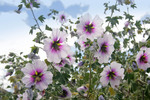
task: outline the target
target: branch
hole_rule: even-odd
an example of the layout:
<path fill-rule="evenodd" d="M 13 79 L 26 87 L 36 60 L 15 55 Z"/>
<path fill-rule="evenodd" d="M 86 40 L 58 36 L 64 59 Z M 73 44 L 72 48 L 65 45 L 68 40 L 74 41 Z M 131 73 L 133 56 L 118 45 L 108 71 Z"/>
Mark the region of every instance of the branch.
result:
<path fill-rule="evenodd" d="M 33 10 L 31 6 L 30 5 L 30 9 L 32 13 L 34 19 L 38 27 L 38 28 L 41 32 L 42 33 L 44 32 L 42 31 L 38 22 L 36 18 Z M 27 0 L 29 4 L 31 3 L 29 2 L 31 1 Z"/>

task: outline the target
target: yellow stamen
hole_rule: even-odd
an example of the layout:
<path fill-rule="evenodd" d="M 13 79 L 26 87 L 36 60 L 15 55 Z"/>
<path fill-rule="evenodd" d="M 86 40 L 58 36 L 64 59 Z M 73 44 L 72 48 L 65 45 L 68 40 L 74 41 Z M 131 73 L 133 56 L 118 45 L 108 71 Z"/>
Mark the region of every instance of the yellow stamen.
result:
<path fill-rule="evenodd" d="M 35 75 L 38 75 L 38 73 L 39 72 L 35 71 Z"/>
<path fill-rule="evenodd" d="M 41 72 L 39 76 L 42 76 L 43 74 Z"/>
<path fill-rule="evenodd" d="M 35 80 L 35 82 L 38 82 L 42 79 L 40 77 L 36 77 Z"/>
<path fill-rule="evenodd" d="M 56 44 L 59 46 L 62 44 L 58 43 Z"/>

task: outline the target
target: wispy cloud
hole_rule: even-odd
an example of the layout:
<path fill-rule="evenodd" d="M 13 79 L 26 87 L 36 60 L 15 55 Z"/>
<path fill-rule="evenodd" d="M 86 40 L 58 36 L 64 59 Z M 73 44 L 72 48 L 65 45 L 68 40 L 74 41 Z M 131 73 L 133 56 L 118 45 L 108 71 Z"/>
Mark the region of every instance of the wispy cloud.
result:
<path fill-rule="evenodd" d="M 50 18 L 46 15 L 50 12 L 50 9 L 54 9 L 58 11 L 64 11 L 65 12 L 74 18 L 76 18 L 78 14 L 82 14 L 82 13 L 87 11 L 89 7 L 88 5 L 84 6 L 79 5 L 75 4 L 76 5 L 70 5 L 69 7 L 65 8 L 63 3 L 59 0 L 57 1 L 52 2 L 52 4 L 48 7 L 44 5 L 42 5 L 41 4 L 40 9 L 33 11 L 35 12 L 35 16 L 45 15 L 43 16 L 46 18 Z M 27 11 L 28 15 L 28 17 L 26 21 L 27 24 L 30 25 L 34 25 L 35 23 L 32 17 L 32 16 L 31 12 Z"/>
<path fill-rule="evenodd" d="M 148 13 L 141 17 L 141 20 L 143 20 L 147 18 L 148 16 L 150 19 L 150 14 Z"/>
<path fill-rule="evenodd" d="M 49 18 L 47 14 L 50 12 L 50 9 L 54 9 L 58 11 L 63 11 L 65 12 L 74 18 L 76 18 L 78 14 L 82 14 L 82 13 L 87 11 L 89 9 L 89 5 L 82 6 L 78 4 L 74 4 L 69 6 L 65 8 L 63 3 L 61 2 L 63 1 L 58 0 L 57 1 L 53 1 L 51 5 L 50 6 L 46 6 L 42 4 L 41 4 L 39 9 L 34 10 L 35 16 L 38 17 L 41 15 L 44 15 L 45 18 Z M 3 12 L 8 12 L 12 11 L 11 12 L 15 10 L 17 10 L 17 6 L 12 5 L 7 3 L 6 3 L 2 5 L 0 5 L 0 13 Z M 26 9 L 23 9 L 21 10 L 26 12 L 28 16 L 26 20 L 25 21 L 27 25 L 31 26 L 35 24 L 35 22 L 31 13 L 30 10 Z"/>
<path fill-rule="evenodd" d="M 3 12 L 7 12 L 14 11 L 17 7 L 13 5 L 6 3 L 4 4 L 0 4 L 0 13 Z"/>

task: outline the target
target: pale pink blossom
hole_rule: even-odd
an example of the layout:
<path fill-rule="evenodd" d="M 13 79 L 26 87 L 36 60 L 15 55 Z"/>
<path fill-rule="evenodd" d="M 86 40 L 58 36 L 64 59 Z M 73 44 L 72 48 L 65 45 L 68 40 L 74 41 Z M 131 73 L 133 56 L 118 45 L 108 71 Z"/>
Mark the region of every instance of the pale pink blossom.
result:
<path fill-rule="evenodd" d="M 47 55 L 47 59 L 49 62 L 60 63 L 61 59 L 66 58 L 68 55 L 70 50 L 70 46 L 66 44 L 66 40 L 67 36 L 66 32 L 63 32 L 58 29 L 53 29 L 51 39 L 49 38 L 45 39 L 44 42 L 44 51 L 45 51 Z"/>
<path fill-rule="evenodd" d="M 108 84 L 109 82 L 111 86 L 113 88 L 114 88 L 118 86 L 119 86 L 120 82 L 120 80 L 124 78 L 124 70 L 125 69 L 121 68 L 121 64 L 114 62 L 113 62 L 109 65 L 111 66 L 108 66 L 104 67 L 104 68 L 101 74 L 99 75 L 101 76 L 100 81 L 102 84 L 102 86 L 107 86 Z"/>
<path fill-rule="evenodd" d="M 84 50 L 86 50 L 84 49 L 90 46 L 90 44 L 86 41 L 88 41 L 86 37 L 85 39 L 84 36 L 81 36 L 79 39 L 78 44 L 82 47 L 79 49 Z"/>
<path fill-rule="evenodd" d="M 142 47 L 136 57 L 136 61 L 139 68 L 145 70 L 147 70 L 147 68 L 150 68 L 150 48 Z"/>
<path fill-rule="evenodd" d="M 62 86 L 62 94 L 60 96 L 61 98 L 65 98 L 66 99 L 67 98 L 71 98 L 72 94 L 68 87 L 66 87 L 62 85 L 61 88 Z"/>
<path fill-rule="evenodd" d="M 103 32 L 102 23 L 103 22 L 101 18 L 97 15 L 95 16 L 93 20 L 92 19 L 91 15 L 88 13 L 82 16 L 81 17 L 79 20 L 80 22 L 77 26 L 77 32 L 79 35 L 80 36 L 84 36 L 82 37 L 87 38 L 93 41 L 95 39 L 96 39 L 99 35 L 100 37 Z"/>
<path fill-rule="evenodd" d="M 108 63 L 109 59 L 111 55 L 114 50 L 114 43 L 115 41 L 111 34 L 104 34 L 103 37 L 99 37 L 97 40 L 98 44 L 99 47 L 97 53 L 96 51 L 94 57 L 96 57 L 98 59 L 99 63 Z"/>
<path fill-rule="evenodd" d="M 128 21 L 125 22 L 125 27 L 128 27 L 130 24 L 130 22 Z"/>
<path fill-rule="evenodd" d="M 35 85 L 35 88 L 40 90 L 41 91 L 47 88 L 49 84 L 53 83 L 52 82 L 52 80 L 53 74 L 49 71 L 47 71 L 47 67 L 48 68 L 46 64 L 45 63 L 45 62 L 39 60 L 34 60 L 31 65 L 31 63 L 27 63 L 25 67 L 20 70 L 26 75 L 22 78 L 22 81 L 25 85 L 26 87 L 30 87 L 34 85 Z"/>
<path fill-rule="evenodd" d="M 75 62 L 75 60 L 74 53 L 71 51 L 70 50 L 66 58 L 66 59 L 69 63 L 69 65 L 73 65 Z"/>
<path fill-rule="evenodd" d="M 58 15 L 58 19 L 61 24 L 63 24 L 67 22 L 68 20 L 68 15 L 66 13 L 62 12 L 61 11 Z"/>
<path fill-rule="evenodd" d="M 59 62 L 61 63 L 55 63 L 53 64 L 56 69 L 60 72 L 62 67 L 63 67 L 67 64 L 69 64 L 69 62 L 65 59 L 63 59 Z"/>
<path fill-rule="evenodd" d="M 81 91 L 85 92 L 89 89 L 85 86 L 80 86 L 82 87 L 78 87 L 77 90 L 79 92 L 83 92 Z"/>

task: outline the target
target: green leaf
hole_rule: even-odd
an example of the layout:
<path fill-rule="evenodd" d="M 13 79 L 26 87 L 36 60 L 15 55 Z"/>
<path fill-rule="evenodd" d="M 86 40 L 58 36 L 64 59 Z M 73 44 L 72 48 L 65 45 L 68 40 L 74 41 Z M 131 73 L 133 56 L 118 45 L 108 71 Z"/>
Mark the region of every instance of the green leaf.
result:
<path fill-rule="evenodd" d="M 127 12 L 124 12 L 125 18 L 126 19 L 130 20 L 128 21 L 133 20 L 134 15 L 133 17 L 132 15 L 125 13 Z"/>
<path fill-rule="evenodd" d="M 132 73 L 126 73 L 125 76 L 125 78 L 123 79 L 128 80 L 128 83 L 131 83 L 129 82 L 134 81 L 134 74 Z"/>
<path fill-rule="evenodd" d="M 39 48 L 35 46 L 34 46 L 32 47 L 31 48 L 31 52 L 35 53 L 33 54 L 38 54 L 39 50 Z"/>
<path fill-rule="evenodd" d="M 16 11 L 20 11 L 22 9 L 23 5 L 21 4 L 19 5 L 18 6 L 18 10 Z"/>
<path fill-rule="evenodd" d="M 46 58 L 45 60 L 44 60 L 47 65 L 47 66 L 51 64 Z"/>
<path fill-rule="evenodd" d="M 58 14 L 58 11 L 53 9 L 50 9 L 50 13 L 47 15 L 49 16 L 53 14 L 54 15 Z"/>
<path fill-rule="evenodd" d="M 9 55 L 11 57 L 16 56 L 15 53 L 10 52 Z"/>
<path fill-rule="evenodd" d="M 51 31 L 52 31 L 52 27 L 51 29 L 47 24 L 45 28 L 45 29 Z"/>
<path fill-rule="evenodd" d="M 124 48 L 126 48 L 129 42 L 129 39 L 125 38 L 123 42 L 124 46 Z"/>
<path fill-rule="evenodd" d="M 79 24 L 80 22 L 78 19 L 75 23 L 75 24 Z"/>
<path fill-rule="evenodd" d="M 12 66 L 8 65 L 7 65 L 6 64 L 5 69 L 8 69 Z"/>
<path fill-rule="evenodd" d="M 27 3 L 26 0 L 22 0 L 22 4 L 23 2 L 26 6 Z"/>
<path fill-rule="evenodd" d="M 22 73 L 21 70 L 18 70 L 14 73 L 17 74 L 21 74 Z"/>
<path fill-rule="evenodd" d="M 106 22 L 110 22 L 112 27 L 117 26 L 115 25 L 119 24 L 119 21 L 117 20 L 124 18 L 121 16 L 109 17 L 109 16 L 105 18 L 107 19 Z"/>
<path fill-rule="evenodd" d="M 36 30 L 36 25 L 32 26 L 31 27 L 31 28 L 29 32 L 29 34 L 33 34 L 33 30 Z"/>
<path fill-rule="evenodd" d="M 137 82 L 133 82 L 131 85 L 131 91 L 133 94 L 135 90 L 136 91 L 138 85 Z"/>
<path fill-rule="evenodd" d="M 121 10 L 117 8 L 117 5 L 111 5 L 113 6 L 109 6 L 109 11 L 110 9 L 112 14 L 113 14 L 115 10 L 116 11 L 120 11 Z"/>
<path fill-rule="evenodd" d="M 150 73 L 150 68 L 147 68 L 147 73 Z"/>
<path fill-rule="evenodd" d="M 7 88 L 11 88 L 11 86 L 7 86 Z"/>
<path fill-rule="evenodd" d="M 137 4 L 132 4 L 131 7 L 131 8 L 135 9 L 133 8 L 137 8 L 136 5 Z"/>
<path fill-rule="evenodd" d="M 117 50 L 121 49 L 120 48 L 120 41 L 118 39 L 115 41 L 114 48 Z"/>
<path fill-rule="evenodd" d="M 41 5 L 33 0 L 33 2 L 31 2 L 33 6 L 33 7 L 37 8 L 41 7 L 39 6 Z"/>
<path fill-rule="evenodd" d="M 141 23 L 141 21 L 136 21 L 135 26 L 140 30 L 142 30 Z"/>
<path fill-rule="evenodd" d="M 116 93 L 112 87 L 109 87 L 110 96 L 111 95 L 115 95 Z"/>
<path fill-rule="evenodd" d="M 46 18 L 45 17 L 44 18 L 42 14 L 38 19 L 41 21 L 42 24 Z"/>

